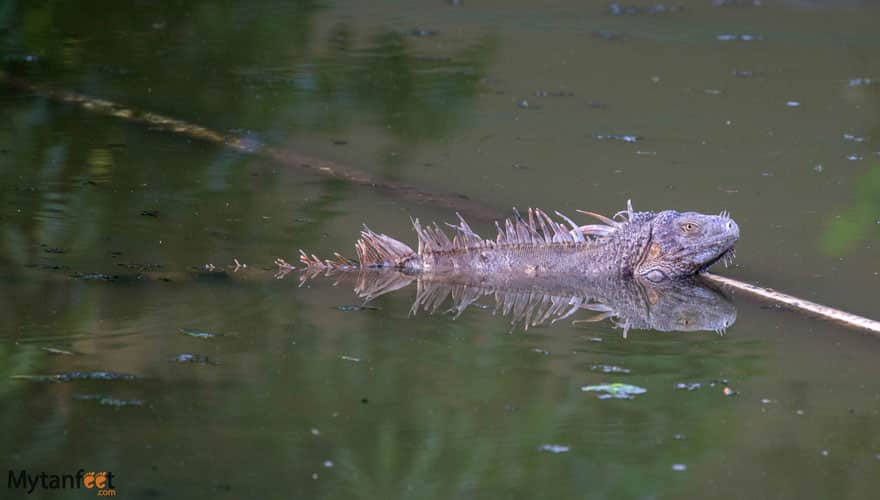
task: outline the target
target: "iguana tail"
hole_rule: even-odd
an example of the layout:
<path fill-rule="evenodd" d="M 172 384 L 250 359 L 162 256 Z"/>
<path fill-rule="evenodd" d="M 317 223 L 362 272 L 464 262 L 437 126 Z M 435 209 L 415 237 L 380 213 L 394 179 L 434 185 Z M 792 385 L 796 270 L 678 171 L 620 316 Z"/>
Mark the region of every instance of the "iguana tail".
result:
<path fill-rule="evenodd" d="M 309 255 L 300 249 L 300 262 L 313 269 L 341 270 L 386 268 L 407 269 L 416 269 L 420 267 L 421 260 L 418 254 L 410 247 L 404 243 L 381 233 L 377 233 L 365 226 L 355 246 L 358 260 L 354 261 L 346 258 L 338 253 L 334 253 L 334 259 L 321 259 L 314 255 Z"/>

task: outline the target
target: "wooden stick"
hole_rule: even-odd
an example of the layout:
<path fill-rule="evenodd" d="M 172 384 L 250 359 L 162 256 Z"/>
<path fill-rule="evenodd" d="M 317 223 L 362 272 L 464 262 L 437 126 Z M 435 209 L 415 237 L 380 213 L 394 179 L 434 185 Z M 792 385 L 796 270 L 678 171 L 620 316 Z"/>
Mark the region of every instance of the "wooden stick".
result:
<path fill-rule="evenodd" d="M 734 289 L 758 298 L 788 306 L 800 312 L 816 316 L 853 328 L 867 331 L 876 334 L 880 334 L 880 322 L 840 310 L 795 297 L 775 290 L 762 287 L 706 272 L 701 274 L 702 278 L 711 283 Z"/>

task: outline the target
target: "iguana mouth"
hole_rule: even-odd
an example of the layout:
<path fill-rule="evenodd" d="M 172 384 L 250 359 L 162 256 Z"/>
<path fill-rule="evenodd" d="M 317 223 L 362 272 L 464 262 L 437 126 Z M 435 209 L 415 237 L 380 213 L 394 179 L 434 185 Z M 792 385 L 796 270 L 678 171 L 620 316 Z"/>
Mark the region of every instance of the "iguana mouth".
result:
<path fill-rule="evenodd" d="M 702 266 L 699 271 L 700 272 L 706 271 L 706 270 L 717 262 L 721 261 L 726 268 L 734 261 L 735 257 L 735 246 L 731 246 L 731 247 L 713 259 Z"/>

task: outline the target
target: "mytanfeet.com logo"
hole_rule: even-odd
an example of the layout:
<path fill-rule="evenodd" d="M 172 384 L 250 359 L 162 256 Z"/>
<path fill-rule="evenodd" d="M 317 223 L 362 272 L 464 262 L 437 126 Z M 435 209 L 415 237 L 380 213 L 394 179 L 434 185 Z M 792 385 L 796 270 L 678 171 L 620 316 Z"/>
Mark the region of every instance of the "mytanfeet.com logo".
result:
<path fill-rule="evenodd" d="M 44 472 L 35 473 L 25 470 L 9 470 L 7 488 L 23 490 L 30 494 L 39 489 L 44 490 L 80 489 L 95 490 L 98 496 L 105 497 L 116 496 L 117 492 L 113 484 L 114 474 L 106 471 L 96 472 L 81 469 L 72 474 L 51 474 Z"/>

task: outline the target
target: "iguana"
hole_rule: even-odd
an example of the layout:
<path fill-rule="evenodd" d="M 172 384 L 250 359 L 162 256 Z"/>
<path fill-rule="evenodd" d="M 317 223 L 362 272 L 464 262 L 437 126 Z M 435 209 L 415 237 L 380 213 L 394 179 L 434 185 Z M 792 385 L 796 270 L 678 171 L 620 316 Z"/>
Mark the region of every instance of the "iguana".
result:
<path fill-rule="evenodd" d="M 514 209 L 514 215 L 501 223 L 496 221 L 497 237 L 493 240 L 480 237 L 460 215 L 458 224 L 449 226 L 456 231 L 451 239 L 438 224 L 423 227 L 416 218 L 412 222 L 418 237 L 418 250 L 398 240 L 372 230 L 365 225 L 355 246 L 358 260 L 352 261 L 336 253 L 335 258 L 324 260 L 300 250 L 300 261 L 312 269 L 340 270 L 389 268 L 420 275 L 467 274 L 470 280 L 497 275 L 533 277 L 558 276 L 609 277 L 622 278 L 637 277 L 655 283 L 683 278 L 696 274 L 720 260 L 726 264 L 733 259 L 735 244 L 739 237 L 739 227 L 726 211 L 716 215 L 677 211 L 635 212 L 629 200 L 626 208 L 611 218 L 588 211 L 577 211 L 598 220 L 600 224 L 579 225 L 563 214 L 554 212 L 564 222 L 557 222 L 541 209 L 529 209 L 524 216 Z"/>

